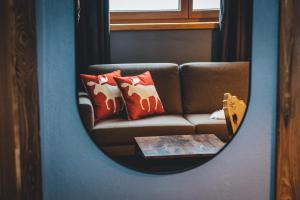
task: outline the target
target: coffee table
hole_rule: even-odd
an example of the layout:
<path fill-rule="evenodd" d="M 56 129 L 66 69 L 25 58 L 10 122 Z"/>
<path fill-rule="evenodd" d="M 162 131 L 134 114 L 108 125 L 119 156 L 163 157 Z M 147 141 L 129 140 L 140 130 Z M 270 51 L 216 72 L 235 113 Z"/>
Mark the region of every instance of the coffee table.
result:
<path fill-rule="evenodd" d="M 194 135 L 181 135 L 159 136 L 135 137 L 135 140 L 145 159 L 171 158 L 191 157 L 204 156 L 211 156 L 216 154 L 219 150 L 223 148 L 225 144 L 219 138 L 213 134 L 198 134 Z"/>

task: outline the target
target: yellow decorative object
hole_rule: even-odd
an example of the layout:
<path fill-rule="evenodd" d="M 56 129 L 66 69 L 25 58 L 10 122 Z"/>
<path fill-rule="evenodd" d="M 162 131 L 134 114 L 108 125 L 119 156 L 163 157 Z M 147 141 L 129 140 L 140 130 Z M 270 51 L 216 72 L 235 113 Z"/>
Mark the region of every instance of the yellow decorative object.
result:
<path fill-rule="evenodd" d="M 229 93 L 225 93 L 224 95 L 223 104 L 223 108 L 225 115 L 226 122 L 227 126 L 230 136 L 233 136 L 236 132 L 242 120 L 246 109 L 246 105 L 243 100 L 239 100 L 236 96 L 233 96 Z"/>

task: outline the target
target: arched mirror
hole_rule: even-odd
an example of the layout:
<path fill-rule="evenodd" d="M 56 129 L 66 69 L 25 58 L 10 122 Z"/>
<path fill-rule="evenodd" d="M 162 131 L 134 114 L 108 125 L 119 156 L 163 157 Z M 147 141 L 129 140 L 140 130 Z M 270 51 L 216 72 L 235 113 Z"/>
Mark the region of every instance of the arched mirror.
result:
<path fill-rule="evenodd" d="M 149 173 L 169 173 L 183 171 L 200 165 L 210 160 L 222 151 L 238 132 L 246 112 L 249 98 L 252 26 L 252 1 L 204 0 L 109 0 L 76 0 L 76 39 L 77 95 L 79 112 L 88 135 L 105 154 L 117 162 L 130 168 Z"/>

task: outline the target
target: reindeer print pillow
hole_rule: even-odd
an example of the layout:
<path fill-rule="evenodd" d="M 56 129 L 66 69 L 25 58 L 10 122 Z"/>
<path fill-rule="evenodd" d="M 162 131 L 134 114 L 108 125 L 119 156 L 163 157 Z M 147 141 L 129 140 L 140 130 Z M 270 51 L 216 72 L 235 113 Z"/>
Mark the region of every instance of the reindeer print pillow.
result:
<path fill-rule="evenodd" d="M 104 74 L 96 76 L 84 74 L 80 74 L 81 78 L 83 81 L 89 95 L 93 103 L 95 116 L 95 121 L 100 121 L 98 120 L 109 118 L 115 115 L 118 115 L 122 109 L 123 105 L 123 101 L 121 96 L 121 92 L 118 87 L 113 77 L 120 77 L 121 75 L 120 69 L 111 73 Z"/>
<path fill-rule="evenodd" d="M 148 116 L 165 113 L 162 103 L 158 94 L 155 87 L 153 80 L 149 71 L 148 71 L 140 75 L 124 77 L 114 77 L 122 93 L 123 98 L 125 103 L 128 119 L 134 120 Z"/>

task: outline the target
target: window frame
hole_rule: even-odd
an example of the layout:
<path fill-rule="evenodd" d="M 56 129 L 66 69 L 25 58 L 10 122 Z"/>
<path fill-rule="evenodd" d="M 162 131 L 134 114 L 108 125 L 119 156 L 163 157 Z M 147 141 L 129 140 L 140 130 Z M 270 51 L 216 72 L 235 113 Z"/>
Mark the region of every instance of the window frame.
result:
<path fill-rule="evenodd" d="M 201 19 L 201 21 L 211 22 L 211 21 L 215 22 L 219 20 L 219 9 L 201 10 L 193 10 L 193 0 L 189 0 L 189 19 Z"/>
<path fill-rule="evenodd" d="M 181 0 L 180 5 L 181 9 L 178 11 L 152 11 L 132 12 L 128 12 L 110 11 L 110 18 L 112 24 L 119 24 L 140 23 L 150 23 L 173 22 L 183 22 L 181 23 L 188 22 L 217 22 L 219 17 L 219 10 L 193 10 L 193 0 Z"/>

